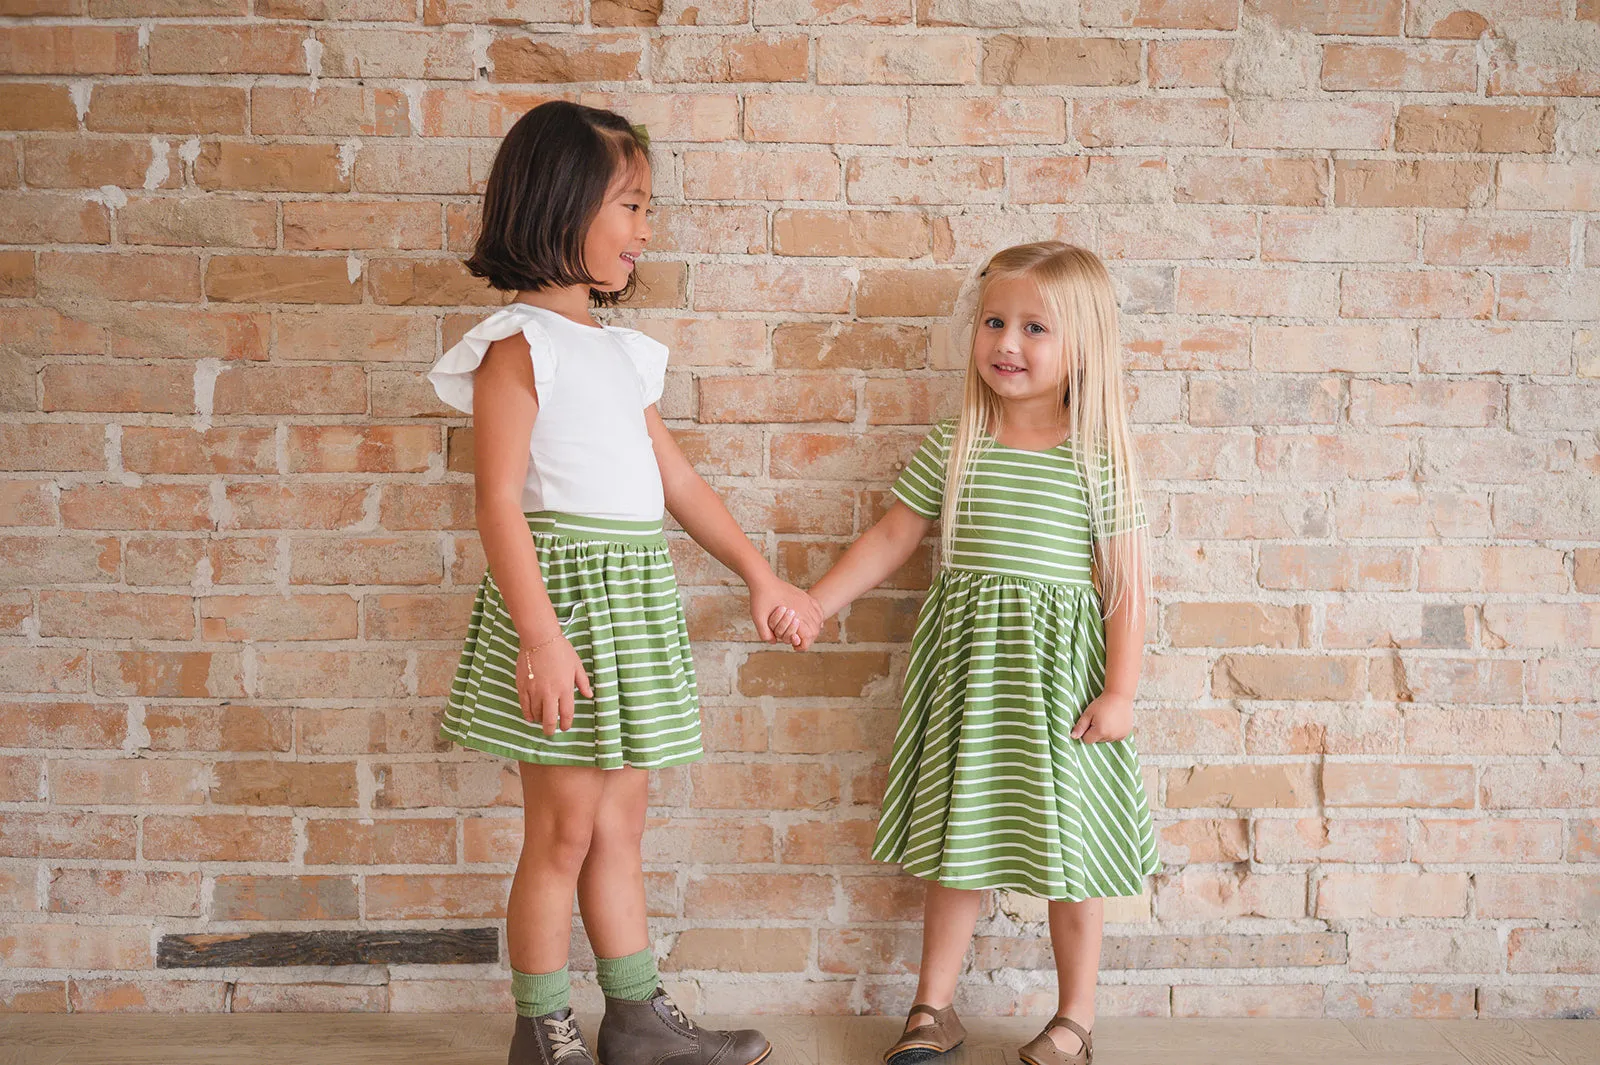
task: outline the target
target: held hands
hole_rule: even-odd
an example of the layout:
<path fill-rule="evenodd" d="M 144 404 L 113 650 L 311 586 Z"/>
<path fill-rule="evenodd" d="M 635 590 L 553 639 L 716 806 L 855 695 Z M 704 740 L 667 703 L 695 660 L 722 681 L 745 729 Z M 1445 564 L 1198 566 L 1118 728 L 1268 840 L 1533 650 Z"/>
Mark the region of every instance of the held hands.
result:
<path fill-rule="evenodd" d="M 1133 700 L 1128 696 L 1111 692 L 1105 692 L 1089 704 L 1081 714 L 1071 733 L 1072 737 L 1086 743 L 1109 742 L 1125 739 L 1133 729 Z"/>
<path fill-rule="evenodd" d="M 574 712 L 574 689 L 580 690 L 586 698 L 593 698 L 591 684 L 578 654 L 564 635 L 559 634 L 547 642 L 519 651 L 516 665 L 518 695 L 523 717 L 530 723 L 541 724 L 545 737 L 571 728 Z"/>
<path fill-rule="evenodd" d="M 823 620 L 821 608 L 808 593 L 789 583 L 775 578 L 750 586 L 751 616 L 763 642 L 783 641 L 800 650 L 808 649 L 820 629 Z"/>

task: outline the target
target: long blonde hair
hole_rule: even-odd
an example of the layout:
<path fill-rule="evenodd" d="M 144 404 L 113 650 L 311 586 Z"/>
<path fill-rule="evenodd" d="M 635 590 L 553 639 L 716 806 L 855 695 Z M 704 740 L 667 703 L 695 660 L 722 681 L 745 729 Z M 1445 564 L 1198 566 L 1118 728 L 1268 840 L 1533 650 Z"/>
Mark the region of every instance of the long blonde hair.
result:
<path fill-rule="evenodd" d="M 1121 354 L 1116 299 L 1112 280 L 1102 261 L 1088 250 L 1054 240 L 1006 248 L 989 259 L 980 276 L 971 321 L 954 323 L 971 334 L 963 398 L 950 443 L 941 532 L 944 559 L 950 559 L 963 491 L 974 460 L 1001 431 L 1004 404 L 976 370 L 976 328 L 989 287 L 996 281 L 1023 278 L 1035 284 L 1064 347 L 1061 386 L 1072 448 L 1082 469 L 1097 548 L 1094 571 L 1104 614 L 1109 615 L 1129 596 L 1148 597 L 1147 536 L 1139 500 L 1141 483 L 1135 456 Z"/>

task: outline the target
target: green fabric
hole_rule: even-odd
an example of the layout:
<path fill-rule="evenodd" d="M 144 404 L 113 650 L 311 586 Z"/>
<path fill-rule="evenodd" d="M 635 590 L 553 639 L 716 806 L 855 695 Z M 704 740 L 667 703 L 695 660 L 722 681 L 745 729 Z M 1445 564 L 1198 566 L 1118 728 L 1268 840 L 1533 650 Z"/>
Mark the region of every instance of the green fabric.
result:
<path fill-rule="evenodd" d="M 656 768 L 693 761 L 703 754 L 696 680 L 684 612 L 661 524 L 543 512 L 527 515 L 550 600 L 589 676 L 595 698 L 576 697 L 572 728 L 549 737 L 522 717 L 514 673 L 520 642 L 491 574 L 480 585 L 441 728 L 442 736 L 465 746 L 521 761 L 557 765 Z"/>
<path fill-rule="evenodd" d="M 596 958 L 597 970 L 597 980 L 604 994 L 612 998 L 628 1001 L 648 1001 L 660 984 L 655 955 L 650 947 L 633 954 L 618 958 Z"/>
<path fill-rule="evenodd" d="M 1002 447 L 986 439 L 963 491 L 951 558 L 938 574 L 918 617 L 883 809 L 872 856 L 904 865 L 905 872 L 959 889 L 1006 888 L 1045 898 L 1070 899 L 1142 894 L 1144 877 L 1159 867 L 1149 806 L 1133 739 L 1088 745 L 1069 736 L 1078 716 L 1104 688 L 1105 642 L 1098 598 L 1090 580 L 1091 537 L 1084 477 L 1069 443 L 1040 453 Z M 952 424 L 932 431 L 893 488 L 897 498 L 926 518 L 939 516 Z"/>
<path fill-rule="evenodd" d="M 571 980 L 568 967 L 564 966 L 557 971 L 540 974 L 528 974 L 512 969 L 512 991 L 518 1015 L 536 1017 L 555 1012 L 569 1005 Z"/>

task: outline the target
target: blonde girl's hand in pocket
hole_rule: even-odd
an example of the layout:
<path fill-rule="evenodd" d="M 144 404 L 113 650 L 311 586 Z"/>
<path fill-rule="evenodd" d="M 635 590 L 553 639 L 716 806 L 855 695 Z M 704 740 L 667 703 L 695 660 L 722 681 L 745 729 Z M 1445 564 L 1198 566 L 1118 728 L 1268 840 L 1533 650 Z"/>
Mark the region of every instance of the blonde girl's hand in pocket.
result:
<path fill-rule="evenodd" d="M 558 634 L 539 645 L 519 651 L 516 665 L 518 694 L 522 715 L 528 722 L 540 725 L 545 737 L 571 728 L 574 712 L 574 689 L 581 691 L 585 698 L 593 698 L 593 691 L 580 657 L 564 634 Z"/>

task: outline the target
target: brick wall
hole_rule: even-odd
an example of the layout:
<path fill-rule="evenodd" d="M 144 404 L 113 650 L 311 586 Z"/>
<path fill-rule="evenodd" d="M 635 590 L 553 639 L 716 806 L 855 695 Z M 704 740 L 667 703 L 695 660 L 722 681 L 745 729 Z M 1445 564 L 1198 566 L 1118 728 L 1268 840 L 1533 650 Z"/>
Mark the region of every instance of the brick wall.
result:
<path fill-rule="evenodd" d="M 0 0 L 0 517 L 0 998 L 18 1010 L 505 1009 L 497 925 L 518 840 L 515 774 L 494 760 L 441 749 L 433 730 L 483 559 L 472 532 L 470 430 L 433 399 L 419 372 L 497 298 L 458 267 L 496 139 L 523 109 L 553 95 L 616 107 L 651 128 L 662 211 L 646 296 L 623 314 L 675 348 L 664 413 L 783 575 L 807 583 L 882 509 L 886 484 L 957 384 L 939 322 L 972 259 L 999 243 L 1055 236 L 1089 244 L 1110 259 L 1121 288 L 1157 541 L 1157 594 L 1139 723 L 1166 866 L 1147 898 L 1113 905 L 1103 1004 L 1108 1013 L 1480 1016 L 1591 1012 L 1600 998 L 1600 447 L 1600 6 L 1593 0 L 591 0 Z M 926 554 L 850 612 L 809 659 L 755 645 L 727 574 L 679 543 L 713 756 L 656 778 L 648 880 L 658 946 L 681 1001 L 703 1010 L 900 1011 L 908 1002 L 918 943 L 914 886 L 866 860 L 911 624 L 932 563 Z M 974 1012 L 1048 1009 L 1050 978 L 1037 904 L 1002 894 L 987 904 L 963 1000 Z"/>

